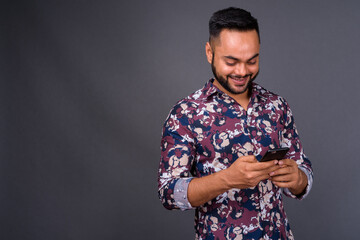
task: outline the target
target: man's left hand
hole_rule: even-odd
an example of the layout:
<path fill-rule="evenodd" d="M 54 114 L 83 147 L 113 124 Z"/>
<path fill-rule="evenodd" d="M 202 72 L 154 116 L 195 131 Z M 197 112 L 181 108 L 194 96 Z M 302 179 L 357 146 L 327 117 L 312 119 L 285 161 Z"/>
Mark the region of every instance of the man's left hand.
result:
<path fill-rule="evenodd" d="M 298 195 L 302 193 L 306 187 L 307 185 L 307 177 L 305 173 L 301 170 L 299 169 L 297 164 L 294 160 L 290 159 L 282 159 L 284 160 L 280 160 L 278 164 L 282 167 L 281 168 L 275 171 L 270 173 L 270 180 L 277 186 L 283 188 L 288 188 L 294 195 Z"/>

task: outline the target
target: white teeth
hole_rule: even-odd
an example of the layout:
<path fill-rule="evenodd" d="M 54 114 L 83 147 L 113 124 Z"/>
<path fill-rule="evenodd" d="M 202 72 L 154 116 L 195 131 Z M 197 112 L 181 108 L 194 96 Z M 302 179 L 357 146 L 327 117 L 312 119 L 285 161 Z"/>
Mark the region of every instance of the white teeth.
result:
<path fill-rule="evenodd" d="M 245 80 L 248 78 L 246 77 L 231 77 L 232 79 L 237 80 Z"/>
<path fill-rule="evenodd" d="M 240 81 L 245 80 L 247 79 L 245 78 L 236 78 L 232 77 L 232 79 Z"/>

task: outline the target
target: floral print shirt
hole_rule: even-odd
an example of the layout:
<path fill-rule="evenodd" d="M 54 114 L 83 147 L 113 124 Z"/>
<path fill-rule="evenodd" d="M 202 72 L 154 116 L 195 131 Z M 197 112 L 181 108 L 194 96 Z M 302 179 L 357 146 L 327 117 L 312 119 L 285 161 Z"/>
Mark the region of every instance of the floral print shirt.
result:
<path fill-rule="evenodd" d="M 308 178 L 308 185 L 303 196 L 295 196 L 287 189 L 278 188 L 269 180 L 261 181 L 256 187 L 245 189 L 232 189 L 195 209 L 195 221 L 196 239 L 294 239 L 284 210 L 282 193 L 290 197 L 301 199 L 305 197 L 311 189 L 313 178 L 311 163 L 305 155 L 295 126 L 292 113 L 286 101 L 281 97 L 264 89 L 256 83 L 252 83 L 250 101 L 246 112 L 236 101 L 213 85 L 212 79 L 204 87 L 176 104 L 172 109 L 164 125 L 161 146 L 161 156 L 158 179 L 159 197 L 166 209 L 180 209 L 185 210 L 193 208 L 187 199 L 187 187 L 192 178 L 205 176 L 226 169 L 239 157 L 247 155 L 255 155 L 259 161 L 268 149 L 287 147 L 291 148 L 285 158 L 293 159 Z"/>

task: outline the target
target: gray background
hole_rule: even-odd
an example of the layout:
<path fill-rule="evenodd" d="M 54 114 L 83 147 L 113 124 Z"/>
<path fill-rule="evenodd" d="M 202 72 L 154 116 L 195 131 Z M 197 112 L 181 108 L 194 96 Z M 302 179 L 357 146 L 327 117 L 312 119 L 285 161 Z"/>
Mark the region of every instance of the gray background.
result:
<path fill-rule="evenodd" d="M 162 123 L 175 102 L 203 86 L 212 75 L 204 53 L 209 18 L 214 11 L 230 6 L 242 7 L 251 11 L 259 20 L 262 41 L 261 50 L 261 71 L 256 82 L 286 98 L 292 108 L 305 150 L 312 161 L 315 174 L 315 182 L 310 196 L 303 201 L 287 200 L 285 205 L 296 239 L 357 239 L 360 191 L 359 162 L 359 60 L 360 24 L 359 1 L 318 1 L 267 1 L 149 1 L 143 0 L 120 1 L 1 1 L 1 66 L 1 106 L 0 212 L 0 239 L 40 240 L 54 239 L 194 239 L 193 212 L 166 211 L 157 198 L 157 169 L 159 160 Z"/>

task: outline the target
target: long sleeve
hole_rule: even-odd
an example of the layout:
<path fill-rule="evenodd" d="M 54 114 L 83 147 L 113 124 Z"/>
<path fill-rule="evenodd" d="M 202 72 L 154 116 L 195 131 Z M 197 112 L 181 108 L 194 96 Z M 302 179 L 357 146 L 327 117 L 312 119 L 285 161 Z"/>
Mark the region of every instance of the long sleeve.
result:
<path fill-rule="evenodd" d="M 302 199 L 306 197 L 309 193 L 312 187 L 313 181 L 313 172 L 312 168 L 311 163 L 307 157 L 304 153 L 303 149 L 294 120 L 292 111 L 284 99 L 285 112 L 284 119 L 284 130 L 282 131 L 281 142 L 282 146 L 290 147 L 290 149 L 286 157 L 295 160 L 298 165 L 299 169 L 303 171 L 306 175 L 308 179 L 308 184 L 304 192 L 301 196 L 296 196 L 289 191 L 289 189 L 284 189 L 284 194 L 289 197 L 293 198 Z"/>
<path fill-rule="evenodd" d="M 164 125 L 161 146 L 161 156 L 158 177 L 158 193 L 161 201 L 165 208 L 170 209 L 180 209 L 184 210 L 192 208 L 187 199 L 187 187 L 192 178 L 190 172 L 192 163 L 195 155 L 194 144 L 194 140 L 190 131 L 186 127 L 183 121 L 187 121 L 185 117 L 180 113 L 181 109 L 180 105 L 176 105 L 169 115 Z"/>

